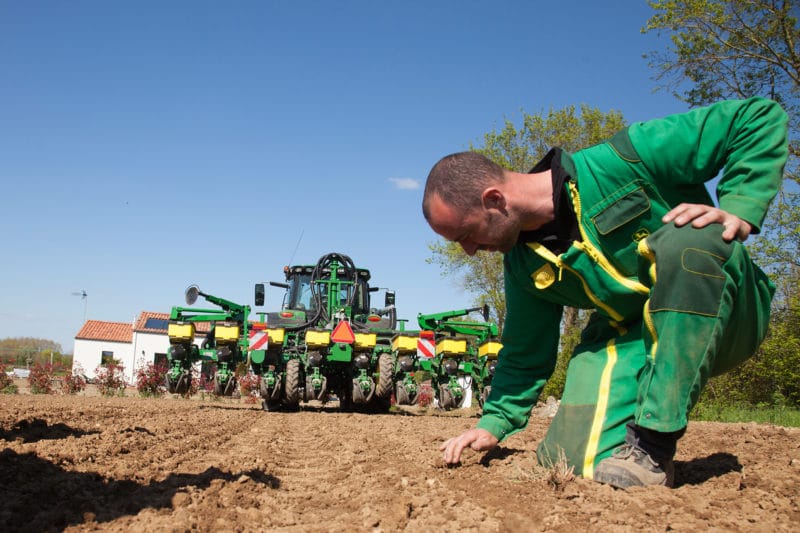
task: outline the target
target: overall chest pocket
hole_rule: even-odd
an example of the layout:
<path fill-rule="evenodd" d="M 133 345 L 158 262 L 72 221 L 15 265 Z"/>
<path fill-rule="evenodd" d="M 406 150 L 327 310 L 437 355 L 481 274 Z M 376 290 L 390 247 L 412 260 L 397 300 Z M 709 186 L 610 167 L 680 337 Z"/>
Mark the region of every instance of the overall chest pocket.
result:
<path fill-rule="evenodd" d="M 592 208 L 587 217 L 591 223 L 589 228 L 596 238 L 604 255 L 626 276 L 634 276 L 638 272 L 636 250 L 638 242 L 662 225 L 661 218 L 666 211 L 652 202 L 652 196 L 641 184 L 631 183 L 611 194 Z"/>
<path fill-rule="evenodd" d="M 605 236 L 640 217 L 650 209 L 650 200 L 641 186 L 637 188 L 621 197 L 603 210 L 591 218 L 597 231 L 600 235 Z"/>

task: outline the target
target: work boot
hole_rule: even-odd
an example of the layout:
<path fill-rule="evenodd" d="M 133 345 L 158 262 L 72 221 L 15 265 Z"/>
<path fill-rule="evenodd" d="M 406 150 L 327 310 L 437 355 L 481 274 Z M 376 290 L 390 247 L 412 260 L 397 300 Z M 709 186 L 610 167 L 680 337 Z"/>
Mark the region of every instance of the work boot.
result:
<path fill-rule="evenodd" d="M 595 469 L 593 479 L 598 482 L 608 484 L 618 488 L 626 488 L 636 486 L 643 486 L 658 485 L 672 487 L 674 480 L 674 462 L 672 458 L 656 461 L 642 449 L 627 443 L 620 446 L 613 452 L 612 456 L 601 461 Z"/>

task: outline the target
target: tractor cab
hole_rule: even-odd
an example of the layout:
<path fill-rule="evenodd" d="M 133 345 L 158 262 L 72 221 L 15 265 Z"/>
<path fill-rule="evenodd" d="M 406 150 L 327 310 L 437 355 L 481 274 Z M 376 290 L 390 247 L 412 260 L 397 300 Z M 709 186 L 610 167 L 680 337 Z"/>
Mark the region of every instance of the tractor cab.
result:
<path fill-rule="evenodd" d="M 353 314 L 362 314 L 368 312 L 369 306 L 369 271 L 364 269 L 357 269 L 354 275 L 343 268 L 337 269 L 336 283 L 332 282 L 331 271 L 323 272 L 321 276 L 313 277 L 314 268 L 307 266 L 295 266 L 286 268 L 286 291 L 282 305 L 282 310 L 291 310 L 304 311 L 309 314 L 313 314 L 320 308 L 325 310 L 348 307 Z"/>
<path fill-rule="evenodd" d="M 297 265 L 284 267 L 285 282 L 270 282 L 270 285 L 285 289 L 280 311 L 267 313 L 267 322 L 273 326 L 284 327 L 299 327 L 324 326 L 331 323 L 334 317 L 345 318 L 363 324 L 370 329 L 390 329 L 396 327 L 396 319 L 394 313 L 394 293 L 387 290 L 385 305 L 381 310 L 371 307 L 371 293 L 381 290 L 377 287 L 370 287 L 369 282 L 371 275 L 369 270 L 355 267 L 346 256 L 338 254 L 330 254 L 315 265 Z M 256 284 L 255 301 L 257 306 L 263 305 L 265 297 L 264 284 Z"/>

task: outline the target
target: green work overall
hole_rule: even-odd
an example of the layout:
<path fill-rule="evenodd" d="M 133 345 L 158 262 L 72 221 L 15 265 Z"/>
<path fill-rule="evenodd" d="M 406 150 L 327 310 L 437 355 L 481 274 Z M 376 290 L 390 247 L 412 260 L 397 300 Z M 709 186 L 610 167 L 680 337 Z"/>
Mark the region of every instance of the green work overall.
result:
<path fill-rule="evenodd" d="M 752 355 L 765 335 L 774 288 L 740 242 L 724 243 L 719 223 L 699 228 L 661 224 L 661 217 L 680 202 L 712 204 L 704 184 L 723 170 L 717 189 L 720 208 L 738 216 L 759 231 L 767 208 L 780 183 L 787 153 L 786 114 L 774 102 L 757 98 L 741 101 L 729 101 L 659 120 L 634 124 L 606 142 L 571 155 L 560 151 L 555 161 L 570 177 L 566 192 L 577 217 L 581 238 L 558 256 L 540 243 L 520 243 L 504 257 L 507 313 L 500 356 L 491 392 L 478 426 L 502 439 L 525 427 L 533 405 L 555 365 L 563 305 L 595 310 L 570 361 L 560 408 L 537 452 L 540 463 L 556 463 L 562 452 L 576 473 L 592 479 L 595 466 L 625 440 L 627 422 L 658 432 L 675 432 L 687 426 L 687 416 L 708 378 L 733 367 Z"/>

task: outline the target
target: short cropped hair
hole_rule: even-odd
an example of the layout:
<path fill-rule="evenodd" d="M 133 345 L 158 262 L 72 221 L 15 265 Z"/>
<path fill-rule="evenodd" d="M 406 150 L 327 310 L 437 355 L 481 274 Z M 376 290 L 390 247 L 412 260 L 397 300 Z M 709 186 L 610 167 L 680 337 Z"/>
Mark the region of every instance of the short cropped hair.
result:
<path fill-rule="evenodd" d="M 431 170 L 428 176 L 423 197 L 423 215 L 429 220 L 429 206 L 430 198 L 435 194 L 446 203 L 459 210 L 464 211 L 471 209 L 480 205 L 482 192 L 491 183 L 502 182 L 504 178 L 504 169 L 480 153 L 468 151 L 448 155 L 439 160 Z"/>

